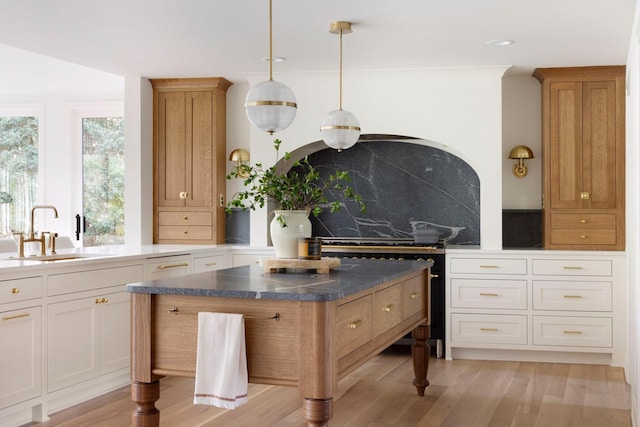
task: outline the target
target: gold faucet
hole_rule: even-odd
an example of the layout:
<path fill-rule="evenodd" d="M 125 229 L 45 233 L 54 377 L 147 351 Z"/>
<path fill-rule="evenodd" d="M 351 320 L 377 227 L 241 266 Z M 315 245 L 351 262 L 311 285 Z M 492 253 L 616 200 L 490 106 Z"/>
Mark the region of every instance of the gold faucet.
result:
<path fill-rule="evenodd" d="M 18 257 L 24 257 L 24 243 L 31 242 L 39 242 L 41 247 L 40 254 L 42 256 L 46 255 L 45 246 L 45 233 L 41 233 L 39 238 L 35 238 L 34 215 L 36 209 L 50 209 L 54 211 L 54 218 L 58 218 L 58 213 L 56 208 L 52 205 L 34 205 L 31 211 L 30 224 L 30 229 L 29 236 L 25 239 L 22 233 L 20 233 L 19 238 L 19 252 Z"/>

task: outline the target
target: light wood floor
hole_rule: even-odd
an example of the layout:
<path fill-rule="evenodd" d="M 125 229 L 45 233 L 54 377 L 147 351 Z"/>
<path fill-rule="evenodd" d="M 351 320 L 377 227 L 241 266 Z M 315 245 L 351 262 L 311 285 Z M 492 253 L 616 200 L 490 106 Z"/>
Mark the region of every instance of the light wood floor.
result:
<path fill-rule="evenodd" d="M 413 376 L 411 360 L 406 351 L 389 350 L 375 358 L 340 382 L 331 425 L 356 427 L 407 426 L 492 427 L 512 426 L 525 427 L 553 427 L 630 426 L 630 388 L 625 382 L 622 369 L 599 365 L 449 360 L 432 359 L 429 374 L 430 385 L 424 397 L 418 397 L 411 383 Z M 170 377 L 161 380 L 161 397 L 156 406 L 161 410 L 161 427 L 232 426 L 266 426 L 305 427 L 298 391 L 294 388 L 249 384 L 249 403 L 233 411 L 192 404 L 193 379 Z M 28 425 L 43 427 L 57 426 L 128 427 L 134 405 L 130 400 L 130 389 L 126 387 L 56 414 L 47 423 L 32 423 Z"/>

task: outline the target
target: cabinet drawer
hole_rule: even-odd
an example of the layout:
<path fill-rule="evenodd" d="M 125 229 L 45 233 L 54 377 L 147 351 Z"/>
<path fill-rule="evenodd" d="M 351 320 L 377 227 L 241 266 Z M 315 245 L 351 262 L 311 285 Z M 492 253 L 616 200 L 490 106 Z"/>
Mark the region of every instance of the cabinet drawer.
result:
<path fill-rule="evenodd" d="M 609 260 L 572 260 L 568 259 L 562 260 L 544 260 L 534 259 L 532 262 L 532 271 L 534 275 L 550 275 L 573 276 L 612 276 L 612 262 Z"/>
<path fill-rule="evenodd" d="M 611 230 L 591 229 L 587 230 L 573 229 L 552 229 L 550 234 L 551 242 L 552 244 L 563 245 L 606 245 L 616 244 L 616 230 Z"/>
<path fill-rule="evenodd" d="M 32 299 L 41 298 L 43 293 L 43 277 L 30 277 L 32 278 L 15 279 L 17 280 L 0 281 L 0 304 L 22 301 Z"/>
<path fill-rule="evenodd" d="M 523 259 L 481 258 L 452 258 L 450 265 L 452 274 L 500 274 L 523 275 L 527 274 L 527 261 Z"/>
<path fill-rule="evenodd" d="M 470 343 L 493 344 L 527 344 L 527 317 L 523 315 L 488 315 L 466 314 L 452 314 L 451 328 L 452 342 L 456 343 L 461 342 Z"/>
<path fill-rule="evenodd" d="M 452 307 L 468 308 L 487 308 L 510 309 L 527 309 L 527 282 L 524 280 L 495 280 L 465 279 L 453 278 L 451 281 L 451 303 Z"/>
<path fill-rule="evenodd" d="M 373 337 L 377 336 L 397 325 L 403 320 L 402 301 L 402 285 L 398 284 L 375 293 L 373 299 Z"/>
<path fill-rule="evenodd" d="M 616 226 L 616 218 L 615 214 L 593 214 L 571 213 L 564 214 L 551 214 L 551 229 L 586 229 L 615 230 Z"/>
<path fill-rule="evenodd" d="M 47 280 L 48 295 L 50 296 L 97 289 L 130 283 L 144 280 L 143 273 L 143 269 L 141 265 L 130 266 L 91 270 L 69 273 L 50 275 Z"/>
<path fill-rule="evenodd" d="M 175 256 L 171 257 L 167 257 L 160 260 L 149 262 L 145 265 L 145 280 L 152 280 L 169 277 L 174 277 L 189 274 L 192 272 L 192 265 L 190 256 Z"/>
<path fill-rule="evenodd" d="M 224 255 L 213 255 L 211 256 L 199 257 L 193 259 L 193 272 L 196 273 L 218 270 L 225 267 L 224 260 Z"/>
<path fill-rule="evenodd" d="M 158 226 L 158 238 L 161 240 L 208 240 L 212 239 L 213 233 L 213 226 L 188 226 Z"/>
<path fill-rule="evenodd" d="M 612 288 L 611 282 L 557 281 L 533 281 L 533 308 L 537 310 L 563 310 L 586 311 L 612 311 L 612 296 L 611 292 Z"/>
<path fill-rule="evenodd" d="M 348 303 L 337 307 L 336 335 L 337 355 L 338 359 L 346 355 L 370 341 L 372 338 L 372 320 L 371 316 L 372 306 L 372 295 L 368 295 Z"/>
<path fill-rule="evenodd" d="M 429 303 L 424 294 L 426 286 L 425 285 L 425 279 L 422 274 L 403 281 L 403 319 L 407 319 L 417 313 L 421 313 L 426 314 L 424 309 Z"/>
<path fill-rule="evenodd" d="M 188 212 L 178 211 L 162 211 L 158 213 L 158 224 L 161 226 L 174 225 L 203 226 L 201 225 L 210 226 L 213 224 L 211 212 L 194 212 L 186 211 Z"/>
<path fill-rule="evenodd" d="M 612 318 L 564 317 L 539 316 L 533 316 L 533 345 L 568 346 L 601 347 L 612 347 Z"/>

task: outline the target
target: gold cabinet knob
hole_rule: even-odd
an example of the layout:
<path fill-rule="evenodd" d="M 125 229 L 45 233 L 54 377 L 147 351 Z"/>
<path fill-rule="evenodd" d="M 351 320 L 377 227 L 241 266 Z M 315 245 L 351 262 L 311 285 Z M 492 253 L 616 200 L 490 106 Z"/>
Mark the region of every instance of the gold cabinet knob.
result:
<path fill-rule="evenodd" d="M 582 200 L 588 200 L 590 197 L 590 193 L 588 192 L 581 192 L 581 196 L 580 194 Z"/>
<path fill-rule="evenodd" d="M 18 288 L 12 288 L 11 292 L 12 294 L 16 294 L 20 293 L 20 289 Z"/>
<path fill-rule="evenodd" d="M 188 233 L 187 229 L 186 231 L 185 229 L 183 232 L 184 235 L 187 235 Z"/>
<path fill-rule="evenodd" d="M 585 224 L 587 223 L 587 220 L 586 219 L 582 219 L 581 221 L 580 219 L 580 223 Z"/>
<path fill-rule="evenodd" d="M 412 293 L 410 295 L 411 300 L 412 299 L 416 299 L 418 295 L 418 293 L 416 292 Z"/>
<path fill-rule="evenodd" d="M 391 312 L 394 306 L 393 304 L 390 304 L 386 306 L 383 309 L 383 311 L 388 313 Z"/>
<path fill-rule="evenodd" d="M 187 221 L 185 220 L 188 220 L 188 216 L 184 216 L 183 219 L 183 220 Z"/>
<path fill-rule="evenodd" d="M 188 195 L 188 193 L 186 192 L 180 192 L 179 194 L 179 198 L 182 199 L 187 199 Z"/>

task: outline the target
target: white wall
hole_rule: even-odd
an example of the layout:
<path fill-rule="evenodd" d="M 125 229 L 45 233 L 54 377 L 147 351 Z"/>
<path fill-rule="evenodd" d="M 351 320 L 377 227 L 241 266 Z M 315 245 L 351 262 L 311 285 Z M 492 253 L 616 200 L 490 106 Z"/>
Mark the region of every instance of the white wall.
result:
<path fill-rule="evenodd" d="M 637 305 L 640 300 L 640 290 L 638 286 L 640 279 L 640 265 L 637 261 L 640 255 L 640 172 L 637 166 L 640 162 L 640 22 L 640 1 L 637 0 L 635 17 L 627 63 L 626 144 L 626 241 L 627 263 L 628 317 L 628 361 L 626 375 L 627 379 L 631 385 L 631 401 L 633 425 L 638 426 L 640 421 L 640 403 L 638 399 L 638 388 L 640 384 L 639 364 L 640 360 L 640 349 L 638 345 L 638 334 L 640 330 L 640 313 Z"/>
<path fill-rule="evenodd" d="M 501 217 L 502 201 L 503 152 L 502 139 L 502 77 L 508 67 L 487 67 L 425 70 L 358 71 L 343 73 L 343 107 L 356 115 L 360 122 L 363 134 L 386 134 L 410 136 L 443 144 L 452 152 L 467 161 L 477 172 L 481 182 L 481 244 L 484 249 L 500 249 L 502 245 L 501 222 L 494 219 Z M 275 162 L 272 142 L 275 137 L 282 139 L 281 152 L 290 151 L 320 139 L 319 127 L 324 115 L 338 107 L 338 73 L 307 73 L 284 73 L 273 78 L 291 87 L 297 99 L 298 111 L 293 123 L 288 129 L 271 136 L 250 126 L 250 150 L 252 161 L 270 165 Z M 267 214 L 262 211 L 251 214 L 251 245 L 263 245 L 267 243 Z M 241 108 L 228 109 L 228 114 L 234 123 L 248 123 Z M 230 94 L 229 104 L 241 105 L 247 90 Z M 265 75 L 247 75 L 249 83 L 254 84 L 264 79 Z M 228 138 L 227 151 L 237 147 Z"/>
<path fill-rule="evenodd" d="M 530 76 L 515 76 L 503 78 L 503 103 L 502 107 L 503 127 L 503 148 L 502 152 L 503 170 L 502 205 L 504 209 L 541 209 L 542 164 L 541 141 L 541 84 L 534 78 Z M 525 145 L 532 149 L 535 158 L 527 162 L 528 174 L 523 178 L 516 178 L 511 171 L 515 162 L 508 159 L 508 154 L 515 145 Z"/>

